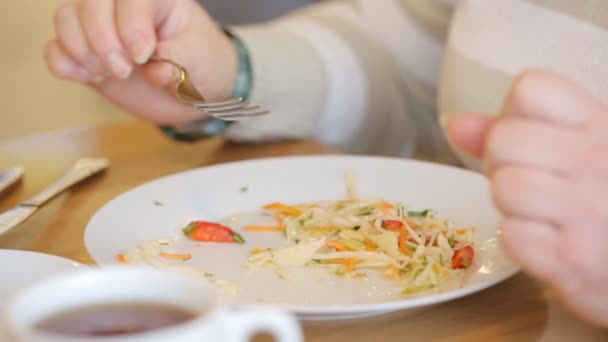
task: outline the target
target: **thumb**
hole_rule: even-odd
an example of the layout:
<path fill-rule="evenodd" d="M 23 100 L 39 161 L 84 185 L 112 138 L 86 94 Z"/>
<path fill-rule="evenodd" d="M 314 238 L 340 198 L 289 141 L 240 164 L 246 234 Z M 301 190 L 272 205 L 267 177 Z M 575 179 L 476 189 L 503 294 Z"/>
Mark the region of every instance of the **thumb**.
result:
<path fill-rule="evenodd" d="M 472 157 L 479 159 L 483 157 L 485 142 L 489 131 L 495 120 L 495 119 L 479 114 L 463 113 L 461 114 L 455 114 L 450 116 L 445 124 L 445 128 L 448 138 L 456 147 Z"/>

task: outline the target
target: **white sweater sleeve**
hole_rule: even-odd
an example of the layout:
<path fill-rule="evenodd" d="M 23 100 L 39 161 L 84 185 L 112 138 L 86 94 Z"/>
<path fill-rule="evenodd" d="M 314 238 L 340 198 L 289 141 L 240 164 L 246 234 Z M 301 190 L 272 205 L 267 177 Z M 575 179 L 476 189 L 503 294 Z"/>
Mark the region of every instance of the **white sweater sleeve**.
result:
<path fill-rule="evenodd" d="M 382 11 L 406 11 L 400 4 L 403 0 L 382 0 L 385 5 L 377 7 L 377 0 L 330 1 L 303 9 L 283 18 L 266 24 L 234 28 L 235 32 L 242 38 L 250 50 L 252 60 L 254 84 L 251 101 L 272 110 L 272 115 L 238 123 L 230 127 L 227 133 L 230 139 L 242 141 L 259 141 L 281 139 L 315 138 L 350 152 L 409 156 L 415 148 L 418 122 L 412 113 L 414 107 L 409 102 L 412 96 L 407 96 L 408 84 L 403 82 L 404 71 L 396 56 L 395 49 L 387 45 L 387 40 L 381 39 L 382 31 L 389 23 L 381 23 L 380 17 L 397 21 L 404 20 L 404 15 L 383 15 Z"/>

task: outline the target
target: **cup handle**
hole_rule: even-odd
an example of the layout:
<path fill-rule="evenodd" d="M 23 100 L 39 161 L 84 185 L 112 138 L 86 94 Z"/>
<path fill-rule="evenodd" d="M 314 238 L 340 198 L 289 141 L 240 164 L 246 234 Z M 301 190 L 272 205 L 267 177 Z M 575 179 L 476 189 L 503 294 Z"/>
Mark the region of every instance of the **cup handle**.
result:
<path fill-rule="evenodd" d="M 267 333 L 274 337 L 277 342 L 303 342 L 303 336 L 302 331 L 297 319 L 286 313 L 271 311 L 257 311 L 244 311 L 226 312 L 223 316 L 222 320 L 226 322 L 227 329 L 224 331 L 227 336 L 225 341 L 236 342 L 247 342 L 258 333 Z"/>

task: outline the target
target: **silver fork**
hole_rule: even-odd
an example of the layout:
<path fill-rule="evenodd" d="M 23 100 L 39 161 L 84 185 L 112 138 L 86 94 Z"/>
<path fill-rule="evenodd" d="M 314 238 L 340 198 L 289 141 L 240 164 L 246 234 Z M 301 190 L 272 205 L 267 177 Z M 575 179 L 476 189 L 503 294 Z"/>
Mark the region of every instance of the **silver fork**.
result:
<path fill-rule="evenodd" d="M 176 96 L 179 101 L 191 105 L 195 108 L 213 117 L 228 121 L 236 121 L 245 118 L 265 115 L 271 113 L 263 109 L 258 106 L 250 106 L 250 103 L 240 98 L 230 98 L 224 101 L 210 102 L 205 101 L 204 97 L 197 91 L 192 82 L 187 71 L 184 67 L 177 63 L 168 59 L 157 57 L 152 57 L 150 61 L 157 62 L 164 62 L 169 63 L 176 67 L 180 74 L 179 79 L 176 85 Z"/>

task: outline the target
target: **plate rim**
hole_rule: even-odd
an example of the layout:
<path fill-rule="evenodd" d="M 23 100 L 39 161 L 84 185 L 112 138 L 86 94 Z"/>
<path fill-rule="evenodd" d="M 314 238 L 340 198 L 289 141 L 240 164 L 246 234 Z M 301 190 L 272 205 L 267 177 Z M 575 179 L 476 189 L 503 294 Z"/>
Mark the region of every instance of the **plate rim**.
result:
<path fill-rule="evenodd" d="M 58 261 L 66 262 L 72 264 L 73 267 L 83 267 L 87 265 L 71 259 L 65 257 L 52 254 L 43 252 L 27 250 L 16 249 L 8 248 L 0 248 L 0 257 L 4 257 L 1 255 L 5 253 L 10 254 L 25 254 L 42 258 L 51 259 Z"/>
<path fill-rule="evenodd" d="M 426 307 L 447 302 L 465 297 L 488 289 L 501 283 L 521 272 L 521 268 L 509 261 L 509 269 L 496 277 L 476 285 L 451 290 L 444 292 L 417 297 L 361 304 L 295 304 L 265 303 L 240 303 L 236 300 L 230 300 L 229 303 L 235 306 L 243 308 L 272 308 L 284 310 L 301 315 L 311 315 L 332 314 L 339 315 L 363 313 L 384 313 Z M 152 184 L 183 176 L 205 171 L 233 167 L 237 165 L 245 165 L 281 161 L 287 162 L 301 160 L 334 160 L 338 159 L 344 161 L 352 160 L 357 161 L 366 160 L 370 161 L 395 162 L 407 165 L 420 166 L 430 168 L 439 168 L 447 171 L 454 172 L 471 177 L 475 177 L 487 184 L 487 178 L 479 172 L 462 167 L 429 161 L 387 156 L 360 154 L 305 154 L 290 156 L 278 156 L 246 159 L 216 163 L 176 172 L 143 182 L 119 194 L 108 201 L 96 211 L 86 224 L 83 238 L 86 250 L 97 266 L 102 267 L 112 265 L 108 262 L 101 263 L 91 254 L 87 237 L 89 233 L 89 226 L 101 213 L 106 206 L 119 199 Z"/>

